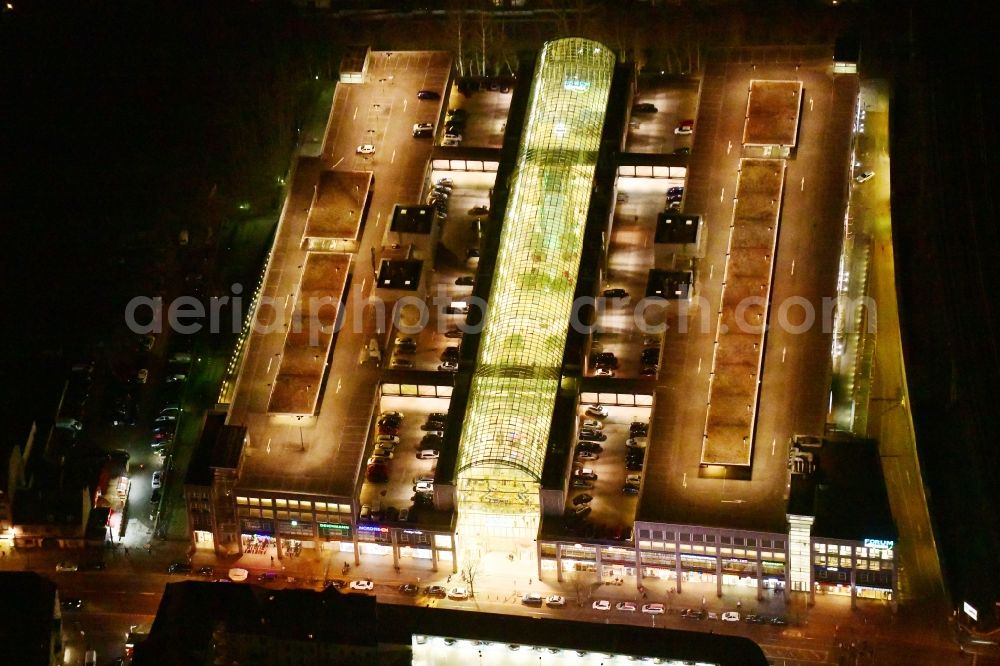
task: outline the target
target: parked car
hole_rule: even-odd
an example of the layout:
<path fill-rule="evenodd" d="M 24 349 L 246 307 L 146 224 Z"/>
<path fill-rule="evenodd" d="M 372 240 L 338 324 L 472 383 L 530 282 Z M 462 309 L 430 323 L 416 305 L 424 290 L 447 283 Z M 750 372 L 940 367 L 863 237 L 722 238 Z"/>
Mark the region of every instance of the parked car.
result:
<path fill-rule="evenodd" d="M 561 607 L 565 606 L 566 602 L 565 597 L 558 595 L 549 595 L 545 601 L 547 606 L 552 607 Z"/>
<path fill-rule="evenodd" d="M 447 592 L 447 597 L 451 599 L 458 600 L 463 600 L 468 599 L 470 595 L 468 589 L 462 586 L 454 587 Z"/>
<path fill-rule="evenodd" d="M 660 603 L 651 603 L 649 604 L 644 604 L 642 607 L 642 612 L 648 614 L 663 614 L 665 611 L 664 605 Z"/>
<path fill-rule="evenodd" d="M 593 452 L 585 451 L 578 451 L 576 455 L 576 459 L 582 461 L 592 461 L 597 460 L 601 457 L 599 455 Z"/>
<path fill-rule="evenodd" d="M 606 611 L 610 609 L 611 605 L 610 601 L 606 600 L 595 600 L 592 604 L 592 608 L 595 610 Z"/>
<path fill-rule="evenodd" d="M 623 288 L 609 288 L 602 291 L 602 296 L 607 299 L 611 300 L 620 305 L 628 305 L 630 301 L 630 294 Z"/>
<path fill-rule="evenodd" d="M 589 441 L 581 441 L 577 443 L 576 448 L 577 451 L 586 451 L 596 453 L 600 453 L 604 450 L 600 443 Z"/>
<path fill-rule="evenodd" d="M 375 146 L 372 144 L 360 144 L 356 149 L 356 153 L 362 155 L 370 155 L 374 154 L 375 150 Z"/>
<path fill-rule="evenodd" d="M 694 119 L 685 119 L 680 122 L 677 126 L 674 131 L 675 135 L 689 135 L 693 133 Z"/>
<path fill-rule="evenodd" d="M 589 480 L 581 478 L 574 478 L 571 482 L 571 487 L 579 489 L 590 489 L 594 487 L 593 482 Z"/>
<path fill-rule="evenodd" d="M 579 468 L 574 470 L 573 475 L 576 478 L 592 481 L 596 480 L 598 477 L 596 473 L 590 468 Z"/>
<path fill-rule="evenodd" d="M 424 89 L 417 92 L 417 98 L 421 100 L 438 100 L 442 97 L 438 92 Z"/>
<path fill-rule="evenodd" d="M 429 596 L 443 597 L 447 596 L 447 590 L 443 586 L 437 585 L 432 585 L 425 588 L 425 593 Z"/>
<path fill-rule="evenodd" d="M 439 456 L 439 451 L 434 449 L 424 449 L 418 451 L 416 455 L 417 459 L 437 459 Z"/>
<path fill-rule="evenodd" d="M 523 594 L 521 602 L 525 605 L 529 605 L 540 606 L 543 602 L 543 598 L 540 594 L 532 592 Z"/>
<path fill-rule="evenodd" d="M 875 176 L 875 171 L 867 170 L 862 172 L 855 177 L 856 182 L 863 183 L 869 180 Z"/>
<path fill-rule="evenodd" d="M 398 589 L 401 592 L 407 594 L 415 594 L 419 592 L 419 588 L 416 584 L 412 583 L 404 583 L 399 586 Z"/>
<path fill-rule="evenodd" d="M 434 127 L 432 123 L 417 123 L 413 125 L 412 132 L 413 137 L 417 138 L 424 137 L 430 137 L 433 133 Z"/>
<path fill-rule="evenodd" d="M 647 102 L 635 103 L 632 108 L 633 112 L 642 113 L 654 113 L 658 111 L 657 107 L 653 103 Z"/>
<path fill-rule="evenodd" d="M 174 562 L 168 566 L 167 571 L 168 573 L 177 574 L 187 574 L 191 573 L 192 567 L 190 564 L 181 562 Z"/>
<path fill-rule="evenodd" d="M 590 429 L 581 429 L 579 433 L 579 439 L 589 441 L 604 441 L 608 438 L 604 432 Z"/>
<path fill-rule="evenodd" d="M 449 360 L 442 363 L 437 367 L 438 371 L 451 372 L 456 372 L 458 368 L 458 362 Z"/>
<path fill-rule="evenodd" d="M 740 622 L 740 615 L 738 612 L 730 611 L 721 614 L 721 620 L 728 622 Z"/>
<path fill-rule="evenodd" d="M 619 361 L 613 352 L 597 352 L 591 354 L 591 363 L 596 366 L 601 367 L 614 368 L 618 368 Z"/>
<path fill-rule="evenodd" d="M 162 471 L 155 471 L 152 476 L 152 489 L 155 490 L 161 487 Z"/>
<path fill-rule="evenodd" d="M 455 283 L 458 286 L 474 286 L 475 280 L 474 276 L 468 275 L 456 278 Z"/>
<path fill-rule="evenodd" d="M 593 496 L 589 494 L 583 493 L 578 495 L 573 498 L 572 503 L 575 505 L 585 504 L 590 502 L 593 500 Z"/>
<path fill-rule="evenodd" d="M 374 589 L 374 584 L 372 580 L 366 579 L 362 579 L 360 580 L 355 580 L 350 582 L 349 587 L 351 590 L 362 591 L 370 591 Z"/>
<path fill-rule="evenodd" d="M 604 426 L 602 422 L 595 419 L 585 419 L 581 424 L 581 428 L 586 428 L 594 430 L 602 430 Z"/>
<path fill-rule="evenodd" d="M 78 571 L 78 565 L 74 562 L 65 560 L 56 564 L 55 569 L 58 572 L 74 572 Z"/>
<path fill-rule="evenodd" d="M 615 605 L 616 610 L 627 612 L 635 612 L 637 609 L 635 602 L 623 601 L 619 602 Z"/>

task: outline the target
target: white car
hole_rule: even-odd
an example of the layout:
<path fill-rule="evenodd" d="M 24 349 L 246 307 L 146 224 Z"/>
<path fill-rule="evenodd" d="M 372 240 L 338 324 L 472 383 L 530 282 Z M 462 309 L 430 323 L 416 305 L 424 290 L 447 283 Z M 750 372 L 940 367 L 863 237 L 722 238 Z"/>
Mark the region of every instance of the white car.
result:
<path fill-rule="evenodd" d="M 874 177 L 875 173 L 874 171 L 868 170 L 869 171 L 864 171 L 855 177 L 855 180 L 859 183 L 863 183 L 869 180 Z"/>
<path fill-rule="evenodd" d="M 632 612 L 636 612 L 636 604 L 632 602 L 626 601 L 618 602 L 615 607 L 617 611 Z"/>
<path fill-rule="evenodd" d="M 609 368 L 599 367 L 594 372 L 595 376 L 606 376 L 611 377 L 615 376 L 615 371 Z"/>
<path fill-rule="evenodd" d="M 149 369 L 143 368 L 138 370 L 135 379 L 136 382 L 140 384 L 144 384 L 148 381 Z"/>
<path fill-rule="evenodd" d="M 433 481 L 418 481 L 414 486 L 414 490 L 417 492 L 432 492 L 434 488 L 434 484 Z"/>
<path fill-rule="evenodd" d="M 447 147 L 454 147 L 460 145 L 460 140 L 454 137 L 450 136 L 445 136 L 442 141 L 441 145 Z"/>
<path fill-rule="evenodd" d="M 598 600 L 593 602 L 592 607 L 593 609 L 602 611 L 606 611 L 610 609 L 611 605 L 610 601 L 606 600 Z"/>
<path fill-rule="evenodd" d="M 665 613 L 664 605 L 659 603 L 652 603 L 650 604 L 646 604 L 642 606 L 642 612 L 648 614 L 652 614 L 657 615 Z"/>
<path fill-rule="evenodd" d="M 385 446 L 379 445 L 374 448 L 372 455 L 374 457 L 378 457 L 390 459 L 394 459 L 394 451 L 392 448 L 388 448 Z"/>
<path fill-rule="evenodd" d="M 152 489 L 155 490 L 161 488 L 161 484 L 162 472 L 157 471 L 152 474 Z"/>
<path fill-rule="evenodd" d="M 464 139 L 463 135 L 456 133 L 445 133 L 445 139 L 451 139 L 460 142 Z"/>
<path fill-rule="evenodd" d="M 374 154 L 375 150 L 375 146 L 372 144 L 362 144 L 357 147 L 356 153 L 362 155 L 370 155 Z"/>
<path fill-rule="evenodd" d="M 378 445 L 385 445 L 389 444 L 393 445 L 397 445 L 400 443 L 400 439 L 398 436 L 390 435 L 377 435 L 374 442 Z"/>
<path fill-rule="evenodd" d="M 62 561 L 57 563 L 55 568 L 57 572 L 74 572 L 78 571 L 78 566 L 76 563 L 69 561 Z"/>
<path fill-rule="evenodd" d="M 581 423 L 581 428 L 587 428 L 595 430 L 599 430 L 603 429 L 603 423 L 595 419 L 586 419 Z"/>
<path fill-rule="evenodd" d="M 722 613 L 721 618 L 722 621 L 731 622 L 740 622 L 740 614 L 734 611 L 730 611 Z"/>
<path fill-rule="evenodd" d="M 350 589 L 360 591 L 371 591 L 374 589 L 374 585 L 373 581 L 366 579 L 358 580 L 351 581 L 349 585 Z"/>
<path fill-rule="evenodd" d="M 419 451 L 418 450 L 416 457 L 419 459 L 431 459 L 431 460 L 439 458 L 439 451 L 434 449 L 424 449 Z"/>
<path fill-rule="evenodd" d="M 463 600 L 468 599 L 470 595 L 468 589 L 464 587 L 455 587 L 447 591 L 448 598 L 458 600 Z"/>
<path fill-rule="evenodd" d="M 608 415 L 608 411 L 606 407 L 602 405 L 598 404 L 596 405 L 592 405 L 586 409 L 586 414 L 598 418 L 606 418 Z"/>
<path fill-rule="evenodd" d="M 566 601 L 565 598 L 559 595 L 549 595 L 545 600 L 546 605 L 550 607 L 560 607 L 565 606 Z"/>

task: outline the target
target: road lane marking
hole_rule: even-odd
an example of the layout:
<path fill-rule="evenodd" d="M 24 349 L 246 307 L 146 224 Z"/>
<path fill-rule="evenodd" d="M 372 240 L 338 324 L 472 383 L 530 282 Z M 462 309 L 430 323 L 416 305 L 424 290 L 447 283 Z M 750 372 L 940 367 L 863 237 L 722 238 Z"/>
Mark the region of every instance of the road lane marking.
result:
<path fill-rule="evenodd" d="M 725 190 L 724 186 L 721 190 L 720 195 L 720 203 L 724 201 Z"/>
<path fill-rule="evenodd" d="M 787 351 L 787 347 L 783 347 L 782 354 L 782 363 L 784 363 L 786 358 Z"/>
<path fill-rule="evenodd" d="M 813 98 L 810 97 L 809 102 L 810 107 L 810 111 L 814 110 L 813 109 Z"/>
<path fill-rule="evenodd" d="M 697 373 L 700 374 L 702 367 L 702 358 L 699 358 L 698 364 Z"/>
<path fill-rule="evenodd" d="M 795 260 L 793 260 L 791 266 L 791 275 L 794 276 L 795 272 L 795 267 L 796 263 Z"/>
<path fill-rule="evenodd" d="M 728 143 L 727 150 L 727 155 L 729 155 L 732 147 L 732 142 L 731 139 Z"/>
<path fill-rule="evenodd" d="M 336 393 L 340 393 L 342 386 L 342 378 L 338 378 Z"/>
<path fill-rule="evenodd" d="M 776 442 L 776 438 L 773 438 L 772 440 L 771 455 L 773 456 L 775 452 Z"/>
<path fill-rule="evenodd" d="M 390 163 L 394 163 L 395 155 L 396 155 L 396 151 L 394 148 L 391 158 Z"/>
<path fill-rule="evenodd" d="M 687 475 L 686 471 L 683 475 L 682 484 L 684 488 L 687 488 Z"/>
<path fill-rule="evenodd" d="M 352 120 L 356 120 L 358 109 L 357 105 L 356 107 L 353 116 Z"/>
<path fill-rule="evenodd" d="M 714 264 L 710 265 L 710 273 L 709 277 L 710 281 L 713 277 L 714 273 Z"/>
<path fill-rule="evenodd" d="M 804 175 L 801 180 L 800 191 L 804 191 L 804 184 L 805 180 Z"/>

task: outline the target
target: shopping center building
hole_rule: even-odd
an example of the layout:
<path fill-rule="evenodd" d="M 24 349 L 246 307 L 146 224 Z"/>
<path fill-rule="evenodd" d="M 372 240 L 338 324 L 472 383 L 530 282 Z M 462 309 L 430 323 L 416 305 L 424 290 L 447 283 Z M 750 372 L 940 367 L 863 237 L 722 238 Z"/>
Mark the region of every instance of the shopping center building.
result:
<path fill-rule="evenodd" d="M 472 552 L 526 553 L 537 579 L 565 581 L 576 573 L 635 581 L 662 579 L 679 591 L 692 582 L 770 591 L 825 593 L 894 600 L 897 587 L 895 533 L 874 445 L 827 430 L 822 399 L 788 419 L 770 384 L 800 386 L 802 395 L 826 394 L 829 373 L 796 373 L 794 344 L 772 351 L 772 300 L 792 287 L 777 269 L 779 235 L 795 234 L 807 221 L 783 208 L 789 165 L 812 135 L 798 131 L 804 86 L 800 80 L 749 81 L 743 147 L 737 146 L 739 172 L 730 215 L 714 215 L 697 188 L 709 158 L 690 160 L 688 154 L 634 155 L 625 150 L 637 74 L 596 41 L 567 39 L 546 43 L 532 68 L 522 67 L 499 148 L 428 147 L 426 167 L 414 184 L 419 200 L 381 202 L 435 215 L 442 198 L 424 199 L 435 183 L 454 181 L 453 203 L 464 186 L 480 188 L 490 206 L 475 224 L 477 252 L 466 255 L 476 275 L 470 294 L 458 297 L 446 247 L 459 222 L 441 216 L 426 224 L 381 229 L 376 222 L 384 165 L 334 178 L 335 160 L 299 158 L 288 199 L 306 203 L 286 205 L 260 292 L 290 308 L 293 327 L 264 333 L 248 328 L 231 393 L 206 429 L 185 486 L 194 545 L 224 553 L 253 551 L 264 540 L 280 559 L 288 549 L 320 549 L 340 559 L 391 561 L 398 566 L 457 572 L 460 559 Z M 630 268 L 627 292 L 664 312 L 666 328 L 648 336 L 632 329 L 619 340 L 589 326 L 627 320 L 621 299 L 613 308 L 596 296 L 627 279 L 615 273 L 616 231 L 625 223 L 648 226 L 647 258 Z M 429 301 L 442 283 L 450 296 L 429 323 L 453 328 L 433 338 L 441 344 L 460 325 L 457 373 L 437 364 L 437 351 L 422 351 L 432 335 L 405 331 L 406 313 L 383 326 L 379 311 L 396 312 L 405 299 Z M 389 482 L 374 481 L 365 461 L 372 460 L 380 413 L 405 414 Z M 624 364 L 652 344 L 659 348 L 656 372 L 594 373 L 594 354 L 616 348 Z M 585 419 L 602 419 L 603 454 L 582 459 L 576 445 Z M 450 59 L 430 53 L 443 95 L 438 118 L 453 103 Z M 645 423 L 640 464 L 622 473 L 634 423 Z M 340 332 L 311 340 L 294 330 L 294 322 L 341 323 Z M 684 187 L 684 214 L 663 215 L 663 194 Z M 431 460 L 413 443 L 438 436 L 430 425 L 437 414 L 447 415 Z M 709 156 L 712 118 L 697 119 L 696 149 Z M 381 286 L 371 278 L 390 265 L 406 266 L 405 279 Z M 835 294 L 836 275 L 820 276 L 809 299 Z M 418 339 L 415 361 L 399 356 L 397 346 L 409 334 Z M 372 89 L 381 54 L 368 54 L 375 62 L 354 90 Z M 310 310 L 305 294 L 327 297 L 325 310 Z M 637 202 L 648 195 L 659 207 L 647 215 Z M 816 334 L 808 344 L 830 346 L 829 335 Z M 659 228 L 674 222 L 692 226 L 690 231 Z M 270 322 L 276 313 L 260 308 L 254 315 Z M 488 302 L 485 314 L 468 302 Z"/>

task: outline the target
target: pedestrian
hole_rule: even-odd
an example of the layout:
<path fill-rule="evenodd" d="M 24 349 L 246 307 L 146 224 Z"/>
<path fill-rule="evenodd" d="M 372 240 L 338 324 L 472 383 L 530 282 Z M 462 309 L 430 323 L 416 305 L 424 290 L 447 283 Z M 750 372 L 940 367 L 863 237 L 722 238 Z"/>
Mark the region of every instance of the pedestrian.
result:
<path fill-rule="evenodd" d="M 448 575 L 447 578 L 446 582 L 449 583 L 450 583 L 451 579 L 451 575 Z"/>
<path fill-rule="evenodd" d="M 529 578 L 529 581 L 528 585 L 530 586 L 532 584 L 533 580 L 532 578 Z"/>
<path fill-rule="evenodd" d="M 272 556 L 270 556 L 270 561 L 273 566 L 274 561 L 274 557 Z"/>

